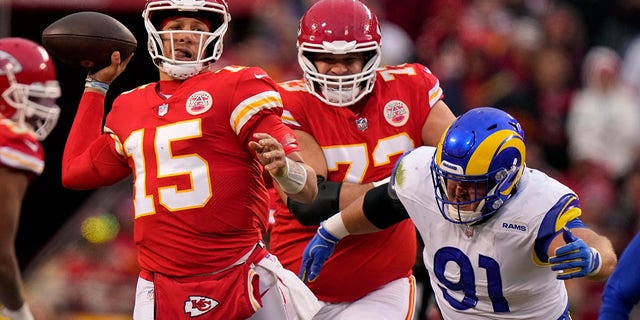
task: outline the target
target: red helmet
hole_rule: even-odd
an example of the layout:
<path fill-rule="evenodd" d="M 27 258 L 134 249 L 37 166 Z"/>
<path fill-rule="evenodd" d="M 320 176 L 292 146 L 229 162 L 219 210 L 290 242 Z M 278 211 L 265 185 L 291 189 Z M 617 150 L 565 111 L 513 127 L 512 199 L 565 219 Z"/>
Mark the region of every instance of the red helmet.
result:
<path fill-rule="evenodd" d="M 44 140 L 56 125 L 61 110 L 55 103 L 62 93 L 56 77 L 55 67 L 50 57 L 44 48 L 36 43 L 22 38 L 1 38 L 0 43 L 0 113 L 3 117 L 15 121 L 20 128 L 33 131 L 38 140 Z"/>
<path fill-rule="evenodd" d="M 377 18 L 366 5 L 357 0 L 320 0 L 310 7 L 301 19 L 298 32 L 298 60 L 303 72 L 307 89 L 325 103 L 335 106 L 345 106 L 353 104 L 361 99 L 373 89 L 375 78 L 375 71 L 380 64 L 380 52 L 381 31 Z M 366 60 L 362 71 L 356 74 L 336 76 L 319 73 L 313 62 L 313 53 L 345 54 L 354 52 L 366 52 Z"/>
<path fill-rule="evenodd" d="M 143 14 L 144 24 L 148 34 L 148 50 L 155 65 L 175 79 L 185 79 L 197 74 L 219 59 L 223 50 L 223 38 L 231 18 L 226 0 L 147 0 Z M 163 52 L 162 37 L 170 39 L 172 43 L 176 33 L 188 33 L 198 36 L 200 40 L 200 55 L 191 61 L 179 60 L 175 58 L 175 52 Z M 208 22 L 210 26 L 210 32 L 198 31 L 174 30 L 161 31 L 161 24 L 165 18 L 170 18 L 177 16 L 194 17 Z"/>

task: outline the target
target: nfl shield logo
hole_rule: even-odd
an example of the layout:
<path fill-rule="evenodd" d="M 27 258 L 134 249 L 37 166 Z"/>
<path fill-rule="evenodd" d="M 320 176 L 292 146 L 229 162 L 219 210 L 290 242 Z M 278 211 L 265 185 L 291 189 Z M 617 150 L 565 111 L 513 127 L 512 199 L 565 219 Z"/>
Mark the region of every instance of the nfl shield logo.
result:
<path fill-rule="evenodd" d="M 356 120 L 356 126 L 359 131 L 365 131 L 367 128 L 368 130 L 368 122 L 366 118 L 360 118 Z"/>
<path fill-rule="evenodd" d="M 161 116 L 165 116 L 168 111 L 168 104 L 165 103 L 165 104 L 160 105 L 158 108 L 158 115 Z"/>
<path fill-rule="evenodd" d="M 473 233 L 473 228 L 471 227 L 466 227 L 464 231 L 465 235 L 469 238 L 472 237 L 474 232 Z"/>

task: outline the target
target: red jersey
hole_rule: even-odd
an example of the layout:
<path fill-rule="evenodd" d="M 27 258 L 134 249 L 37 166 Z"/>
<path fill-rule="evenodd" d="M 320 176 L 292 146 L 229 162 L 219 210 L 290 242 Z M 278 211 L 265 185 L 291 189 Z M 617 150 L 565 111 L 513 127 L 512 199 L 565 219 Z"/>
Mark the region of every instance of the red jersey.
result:
<path fill-rule="evenodd" d="M 39 175 L 43 172 L 44 166 L 44 151 L 41 144 L 31 132 L 20 128 L 12 121 L 8 119 L 0 117 L 0 165 L 27 172 L 30 176 Z"/>
<path fill-rule="evenodd" d="M 148 84 L 122 94 L 115 100 L 106 120 L 105 129 L 111 138 L 93 138 L 90 153 L 101 157 L 83 157 L 65 149 L 65 169 L 70 172 L 72 157 L 80 166 L 93 167 L 85 175 L 107 172 L 103 167 L 109 167 L 116 177 L 96 179 L 95 186 L 71 179 L 69 183 L 77 187 L 90 188 L 122 178 L 122 167 L 133 174 L 134 238 L 139 252 L 138 261 L 142 269 L 171 276 L 195 275 L 218 271 L 232 264 L 258 242 L 266 231 L 269 197 L 262 177 L 263 168 L 248 145 L 254 132 L 267 132 L 282 142 L 281 132 L 292 132 L 281 123 L 282 103 L 275 84 L 260 68 L 233 67 L 198 75 L 181 82 L 164 82 Z M 73 129 L 67 144 L 77 145 L 86 133 Z M 175 89 L 169 97 L 160 96 L 158 87 L 169 84 Z M 82 102 L 74 126 L 80 127 L 79 119 L 88 108 Z M 290 145 L 285 145 L 285 152 L 298 151 L 295 139 Z M 96 99 L 91 93 L 86 93 L 82 99 Z M 77 180 L 92 179 L 75 173 Z M 99 143 L 108 145 L 109 152 L 104 152 L 105 146 L 95 147 Z"/>
<path fill-rule="evenodd" d="M 328 181 L 357 183 L 361 184 L 380 180 L 389 176 L 396 161 L 402 154 L 422 144 L 422 129 L 433 105 L 443 97 L 439 82 L 426 67 L 418 64 L 404 64 L 379 70 L 373 91 L 360 102 L 362 108 L 359 114 L 352 108 L 326 105 L 306 91 L 301 80 L 291 81 L 280 84 L 284 107 L 283 121 L 293 129 L 306 132 L 313 136 L 322 148 L 328 167 Z M 333 254 L 324 265 L 320 277 L 308 285 L 320 300 L 331 302 L 354 301 L 387 283 L 410 274 L 417 254 L 415 227 L 409 219 L 377 233 L 346 237 L 339 242 Z M 306 227 L 301 225 L 278 197 L 279 205 L 275 213 L 275 223 L 271 229 L 270 248 L 286 268 L 298 274 L 304 248 L 317 230 L 317 226 Z"/>

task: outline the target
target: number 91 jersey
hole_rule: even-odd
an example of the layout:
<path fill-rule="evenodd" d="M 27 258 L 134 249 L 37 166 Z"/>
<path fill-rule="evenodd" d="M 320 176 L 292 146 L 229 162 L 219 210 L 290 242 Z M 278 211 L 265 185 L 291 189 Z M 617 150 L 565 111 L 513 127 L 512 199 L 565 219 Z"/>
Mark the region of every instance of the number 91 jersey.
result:
<path fill-rule="evenodd" d="M 420 147 L 403 157 L 394 172 L 395 190 L 425 243 L 423 255 L 438 305 L 445 319 L 561 319 L 568 306 L 568 299 L 564 282 L 556 279 L 556 272 L 549 267 L 547 254 L 548 246 L 546 239 L 555 235 L 566 223 L 566 204 L 577 200 L 570 189 L 537 170 L 526 168 L 518 186 L 518 192 L 493 216 L 481 224 L 469 227 L 452 223 L 444 219 L 436 204 L 430 169 L 435 147 Z"/>

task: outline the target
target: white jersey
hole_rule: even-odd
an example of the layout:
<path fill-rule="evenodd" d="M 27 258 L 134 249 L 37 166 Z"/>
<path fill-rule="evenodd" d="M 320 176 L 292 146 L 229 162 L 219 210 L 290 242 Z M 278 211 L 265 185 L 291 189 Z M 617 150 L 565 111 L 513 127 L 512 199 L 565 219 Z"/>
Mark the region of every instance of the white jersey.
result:
<path fill-rule="evenodd" d="M 577 204 L 577 198 L 572 190 L 537 170 L 525 168 L 516 194 L 492 217 L 480 225 L 469 227 L 452 223 L 443 218 L 435 201 L 430 169 L 435 147 L 421 147 L 404 156 L 394 172 L 396 193 L 416 226 L 425 244 L 423 255 L 439 307 L 445 319 L 560 319 L 569 304 L 564 282 L 556 279 L 556 272 L 552 271 L 548 263 L 547 249 L 551 238 L 570 220 L 579 215 L 580 210 L 572 210 L 570 204 Z"/>

